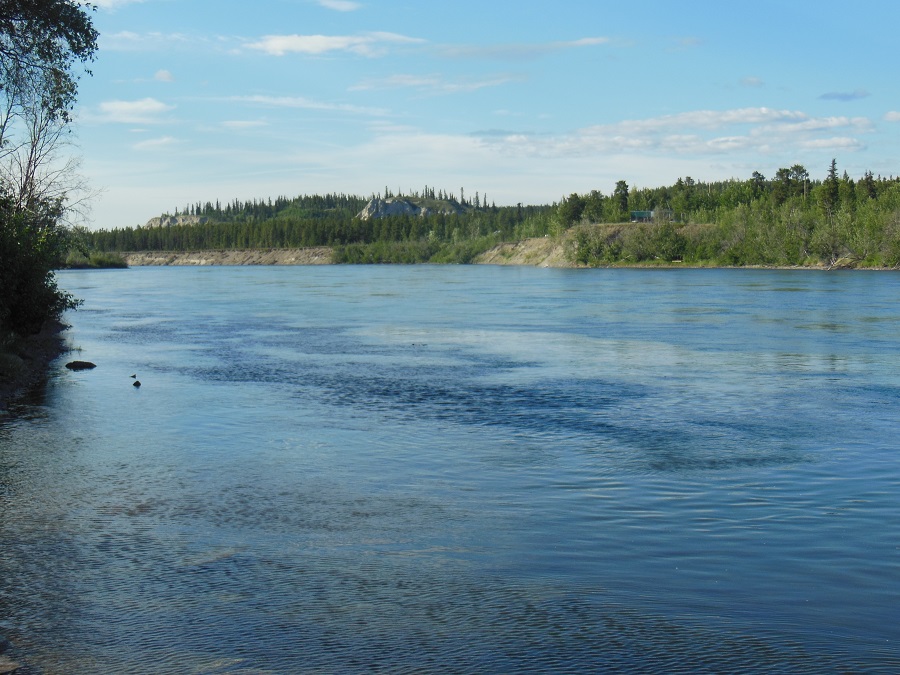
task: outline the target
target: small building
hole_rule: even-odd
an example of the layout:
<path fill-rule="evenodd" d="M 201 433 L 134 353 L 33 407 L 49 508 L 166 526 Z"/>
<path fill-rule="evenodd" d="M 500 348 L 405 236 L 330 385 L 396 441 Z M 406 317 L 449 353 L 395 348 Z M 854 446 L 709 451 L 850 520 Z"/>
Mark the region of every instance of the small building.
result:
<path fill-rule="evenodd" d="M 674 215 L 673 211 L 666 209 L 655 209 L 653 210 L 638 210 L 630 212 L 631 220 L 632 223 L 643 222 L 670 221 L 674 220 Z"/>
<path fill-rule="evenodd" d="M 653 215 L 653 210 L 637 210 L 630 212 L 631 218 L 631 222 L 651 222 Z"/>

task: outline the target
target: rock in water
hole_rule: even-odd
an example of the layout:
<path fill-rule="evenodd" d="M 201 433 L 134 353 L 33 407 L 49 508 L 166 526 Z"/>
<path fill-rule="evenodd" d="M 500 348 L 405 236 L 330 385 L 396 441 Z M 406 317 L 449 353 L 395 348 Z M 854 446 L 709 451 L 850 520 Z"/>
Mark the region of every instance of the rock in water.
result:
<path fill-rule="evenodd" d="M 133 383 L 133 387 L 137 388 L 141 387 L 141 382 L 138 380 L 137 380 Z"/>
<path fill-rule="evenodd" d="M 76 360 L 66 364 L 66 368 L 75 371 L 86 370 L 95 368 L 97 364 L 87 361 L 80 361 Z"/>

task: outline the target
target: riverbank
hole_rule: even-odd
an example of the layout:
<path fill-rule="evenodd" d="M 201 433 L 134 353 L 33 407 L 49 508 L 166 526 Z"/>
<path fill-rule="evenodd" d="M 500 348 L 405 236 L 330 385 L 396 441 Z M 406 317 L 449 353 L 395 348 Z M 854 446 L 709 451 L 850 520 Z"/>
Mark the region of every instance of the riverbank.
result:
<path fill-rule="evenodd" d="M 333 264 L 333 251 L 329 246 L 299 249 L 260 249 L 238 250 L 214 250 L 183 252 L 161 252 L 157 251 L 127 252 L 122 254 L 129 267 L 144 266 L 199 266 L 216 265 L 229 266 L 252 265 L 316 265 Z"/>
<path fill-rule="evenodd" d="M 183 252 L 161 251 L 128 252 L 121 254 L 130 267 L 150 266 L 263 265 L 318 265 L 333 264 L 335 252 L 329 246 L 299 249 L 208 250 Z M 547 267 L 574 267 L 567 257 L 565 240 L 542 237 L 501 244 L 477 256 L 473 262 L 479 264 L 520 265 Z"/>
<path fill-rule="evenodd" d="M 7 410 L 12 403 L 25 396 L 43 382 L 47 375 L 50 364 L 57 358 L 68 351 L 64 335 L 67 326 L 60 322 L 51 322 L 39 334 L 25 338 L 14 338 L 0 350 L 0 411 Z"/>

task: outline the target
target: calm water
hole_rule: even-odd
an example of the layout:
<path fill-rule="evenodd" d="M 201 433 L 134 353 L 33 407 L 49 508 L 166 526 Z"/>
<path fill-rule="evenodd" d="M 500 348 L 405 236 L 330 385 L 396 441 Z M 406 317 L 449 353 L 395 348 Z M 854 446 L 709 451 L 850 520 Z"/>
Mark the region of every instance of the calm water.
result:
<path fill-rule="evenodd" d="M 61 273 L 61 285 L 85 300 L 68 335 L 77 352 L 57 364 L 42 399 L 0 419 L 0 632 L 17 645 L 34 673 L 555 672 L 899 672 L 900 656 L 900 278 L 897 274 L 711 270 L 655 271 L 413 266 L 409 267 L 163 268 Z M 95 361 L 96 370 L 72 374 L 61 366 L 71 357 Z"/>

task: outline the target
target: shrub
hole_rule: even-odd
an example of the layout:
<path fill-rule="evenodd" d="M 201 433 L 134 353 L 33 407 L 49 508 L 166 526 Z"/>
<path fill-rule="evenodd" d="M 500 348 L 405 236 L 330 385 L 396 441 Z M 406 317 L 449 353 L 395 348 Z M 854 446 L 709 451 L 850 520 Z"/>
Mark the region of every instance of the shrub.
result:
<path fill-rule="evenodd" d="M 28 212 L 14 208 L 11 200 L 0 197 L 0 331 L 9 331 L 23 336 L 38 333 L 47 320 L 59 318 L 66 309 L 73 309 L 80 304 L 72 295 L 58 288 L 53 270 L 59 267 L 63 253 L 67 248 L 67 232 L 58 222 L 60 215 L 59 205 L 43 204 Z"/>

